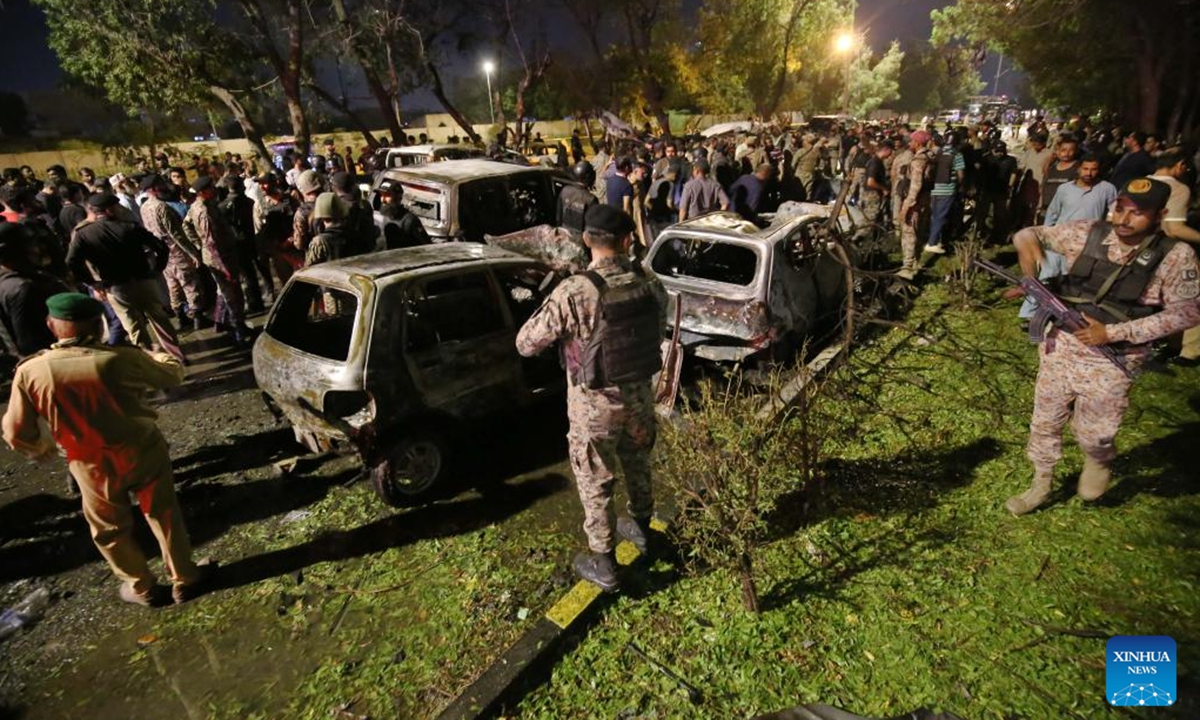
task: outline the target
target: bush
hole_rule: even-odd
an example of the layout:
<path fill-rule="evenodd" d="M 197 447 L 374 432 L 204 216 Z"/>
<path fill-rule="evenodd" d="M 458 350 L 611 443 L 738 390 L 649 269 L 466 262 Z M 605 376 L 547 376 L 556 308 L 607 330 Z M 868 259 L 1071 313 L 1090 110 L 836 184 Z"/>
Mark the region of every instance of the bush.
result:
<path fill-rule="evenodd" d="M 740 376 L 735 376 L 723 385 L 712 380 L 700 383 L 698 403 L 682 411 L 676 424 L 664 427 L 656 450 L 657 478 L 675 495 L 680 511 L 671 531 L 693 568 L 721 568 L 731 570 L 740 581 L 742 601 L 748 611 L 759 612 L 758 586 L 755 579 L 755 553 L 769 532 L 767 520 L 785 499 L 796 496 L 814 476 L 819 446 L 809 429 L 808 410 L 815 389 L 812 385 L 801 394 L 799 407 L 780 416 L 774 412 L 761 412 L 762 398 L 744 394 Z M 773 390 L 780 386 L 778 372 L 772 379 Z"/>

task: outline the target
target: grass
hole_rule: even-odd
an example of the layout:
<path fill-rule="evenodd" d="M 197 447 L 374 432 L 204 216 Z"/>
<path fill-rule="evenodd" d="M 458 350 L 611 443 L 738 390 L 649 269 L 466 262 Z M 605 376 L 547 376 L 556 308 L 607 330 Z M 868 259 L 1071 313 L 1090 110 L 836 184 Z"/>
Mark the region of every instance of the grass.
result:
<path fill-rule="evenodd" d="M 647 598 L 621 598 L 555 668 L 550 681 L 511 710 L 513 718 L 609 717 L 744 717 L 822 701 L 867 715 L 892 716 L 924 705 L 953 711 L 966 718 L 1090 718 L 1122 714 L 1104 703 L 1104 644 L 1112 634 L 1167 634 L 1179 642 L 1181 702 L 1155 717 L 1197 717 L 1197 599 L 1198 548 L 1192 531 L 1200 509 L 1187 442 L 1200 431 L 1200 393 L 1192 370 L 1177 376 L 1147 375 L 1138 382 L 1122 432 L 1116 471 L 1120 483 L 1101 506 L 1088 507 L 1068 494 L 1082 462 L 1077 448 L 1070 449 L 1057 474 L 1065 489 L 1050 509 L 1017 519 L 1003 511 L 1003 499 L 1027 486 L 1031 473 L 1023 455 L 1037 357 L 1015 324 L 1015 306 L 962 309 L 953 292 L 937 284 L 925 290 L 908 320 L 915 333 L 897 328 L 858 352 L 831 387 L 835 398 L 823 408 L 833 419 L 825 450 L 825 492 L 806 514 L 760 552 L 765 610 L 759 617 L 741 610 L 736 579 L 723 570 L 688 576 Z M 672 682 L 622 648 L 631 639 L 706 694 L 695 706 Z"/>

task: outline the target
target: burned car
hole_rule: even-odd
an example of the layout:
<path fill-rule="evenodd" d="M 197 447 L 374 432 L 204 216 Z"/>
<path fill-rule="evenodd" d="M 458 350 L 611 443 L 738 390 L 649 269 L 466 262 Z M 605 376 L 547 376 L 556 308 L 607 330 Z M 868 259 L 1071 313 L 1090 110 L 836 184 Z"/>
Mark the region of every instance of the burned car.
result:
<path fill-rule="evenodd" d="M 253 372 L 269 408 L 291 424 L 297 440 L 311 450 L 354 449 L 360 454 L 381 499 L 395 506 L 432 488 L 447 475 L 452 444 L 469 422 L 531 403 L 537 398 L 565 389 L 565 377 L 555 358 L 520 358 L 515 348 L 515 335 L 524 321 L 539 307 L 549 272 L 544 264 L 503 250 L 476 244 L 456 243 L 381 252 L 308 267 L 292 276 L 272 310 L 253 350 Z"/>
<path fill-rule="evenodd" d="M 435 243 L 456 240 L 483 242 L 485 235 L 502 235 L 543 224 L 553 223 L 556 216 L 558 196 L 564 186 L 575 182 L 570 178 L 550 168 L 524 166 L 484 159 L 464 159 L 389 169 L 381 173 L 368 197 L 375 211 L 376 224 L 383 230 L 386 221 L 380 213 L 379 189 L 385 184 L 402 189 L 404 206 L 420 219 L 430 237 Z"/>
<path fill-rule="evenodd" d="M 829 207 L 813 205 L 778 215 L 763 229 L 729 212 L 712 213 L 668 227 L 654 240 L 644 263 L 657 275 L 676 302 L 682 302 L 680 340 L 688 356 L 715 362 L 738 362 L 787 359 L 817 330 L 834 325 L 840 317 L 846 297 L 844 266 L 825 248 L 821 229 L 828 221 Z M 667 317 L 674 317 L 673 307 Z"/>

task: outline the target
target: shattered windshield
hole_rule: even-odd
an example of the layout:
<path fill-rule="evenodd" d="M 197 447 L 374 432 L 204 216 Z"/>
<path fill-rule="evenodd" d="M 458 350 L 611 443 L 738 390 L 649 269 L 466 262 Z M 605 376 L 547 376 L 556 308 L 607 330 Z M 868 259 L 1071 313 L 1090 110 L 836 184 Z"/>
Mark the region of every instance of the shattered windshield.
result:
<path fill-rule="evenodd" d="M 748 247 L 709 239 L 685 237 L 673 237 L 664 242 L 653 257 L 651 266 L 655 273 L 661 276 L 694 278 L 749 287 L 754 281 L 758 267 L 758 254 Z"/>

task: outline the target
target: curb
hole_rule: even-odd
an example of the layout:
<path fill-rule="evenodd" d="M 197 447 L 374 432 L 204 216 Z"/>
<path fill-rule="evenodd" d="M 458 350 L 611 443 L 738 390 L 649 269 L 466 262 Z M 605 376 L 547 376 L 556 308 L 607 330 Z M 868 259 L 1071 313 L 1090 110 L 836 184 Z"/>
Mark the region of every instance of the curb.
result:
<path fill-rule="evenodd" d="M 472 720 L 494 716 L 506 702 L 516 699 L 512 694 L 524 686 L 530 675 L 552 656 L 566 638 L 574 632 L 582 632 L 612 596 L 605 595 L 597 585 L 581 580 L 573 586 L 540 618 L 437 716 L 437 720 Z M 635 563 L 642 555 L 629 541 L 621 541 L 615 549 L 619 566 L 627 567 Z M 667 524 L 655 517 L 650 526 L 661 533 L 667 530 Z"/>

